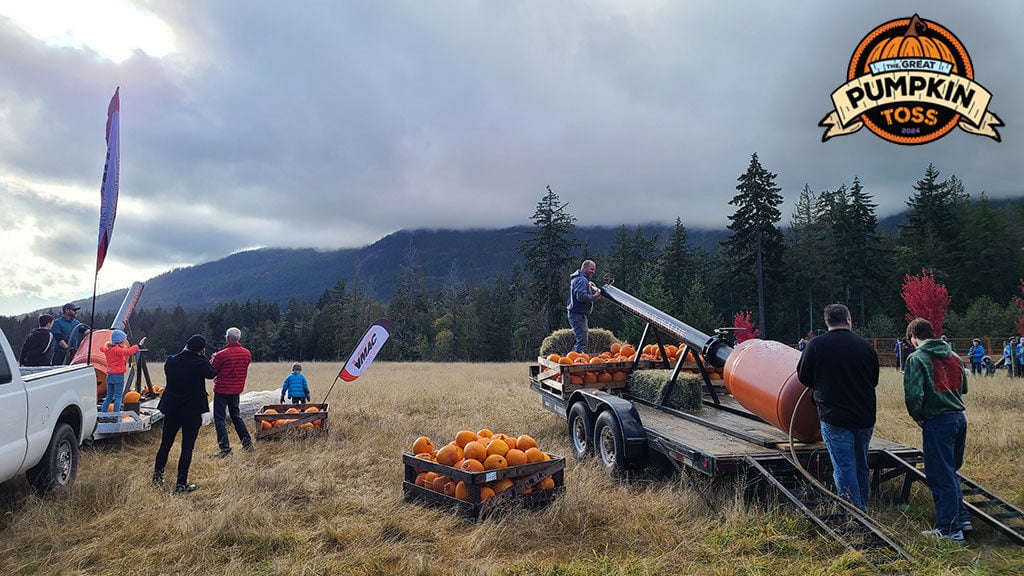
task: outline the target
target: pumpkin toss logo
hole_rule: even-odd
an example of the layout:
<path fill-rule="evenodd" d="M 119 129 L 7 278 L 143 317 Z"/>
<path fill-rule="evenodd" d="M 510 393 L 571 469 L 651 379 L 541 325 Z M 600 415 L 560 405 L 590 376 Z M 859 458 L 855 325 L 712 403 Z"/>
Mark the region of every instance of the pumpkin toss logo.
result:
<path fill-rule="evenodd" d="M 974 80 L 974 70 L 969 55 L 963 45 L 953 33 L 937 23 L 921 19 L 916 13 L 913 17 L 891 20 L 869 32 L 857 46 L 849 63 L 846 82 L 830 95 L 835 108 L 818 125 L 827 129 L 822 138 L 822 143 L 833 137 L 851 134 L 863 127 L 889 142 L 906 145 L 926 144 L 944 136 L 957 126 L 969 133 L 1001 140 L 996 128 L 1005 124 L 987 108 L 993 95 Z"/>

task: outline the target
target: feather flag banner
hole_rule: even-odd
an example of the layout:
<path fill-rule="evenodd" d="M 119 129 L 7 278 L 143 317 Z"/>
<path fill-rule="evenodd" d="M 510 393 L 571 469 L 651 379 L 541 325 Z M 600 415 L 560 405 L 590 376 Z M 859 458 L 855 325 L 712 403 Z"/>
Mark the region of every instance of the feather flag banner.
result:
<path fill-rule="evenodd" d="M 106 128 L 106 137 L 107 149 L 101 187 L 101 199 L 96 271 L 102 267 L 110 242 L 116 216 L 119 187 L 119 166 L 120 162 L 119 121 L 120 107 L 118 86 L 109 104 Z"/>
<path fill-rule="evenodd" d="M 361 373 L 367 369 L 394 329 L 392 323 L 386 319 L 380 319 L 370 326 L 353 352 L 348 361 L 338 376 L 345 382 L 351 382 L 358 378 Z"/>

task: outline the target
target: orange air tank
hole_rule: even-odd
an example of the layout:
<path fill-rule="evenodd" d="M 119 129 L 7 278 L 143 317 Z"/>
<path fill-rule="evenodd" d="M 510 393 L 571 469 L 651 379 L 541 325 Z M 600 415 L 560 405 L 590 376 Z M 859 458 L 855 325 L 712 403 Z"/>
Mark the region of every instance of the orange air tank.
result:
<path fill-rule="evenodd" d="M 778 342 L 758 339 L 751 339 L 738 344 L 727 359 L 724 368 L 724 386 L 743 407 L 789 434 L 791 421 L 796 410 L 792 433 L 794 439 L 803 442 L 817 442 L 821 440 L 820 423 L 810 390 L 797 407 L 801 394 L 806 389 L 799 381 L 796 370 L 801 353 L 789 346 Z"/>
<path fill-rule="evenodd" d="M 106 377 L 107 373 L 106 356 L 102 350 L 102 346 L 110 340 L 113 329 L 103 329 L 92 332 L 91 349 L 89 348 L 90 336 L 88 331 L 82 336 L 79 347 L 70 363 L 71 364 L 86 364 L 90 360 L 96 372 L 97 388 L 97 398 L 103 398 L 106 393 Z"/>

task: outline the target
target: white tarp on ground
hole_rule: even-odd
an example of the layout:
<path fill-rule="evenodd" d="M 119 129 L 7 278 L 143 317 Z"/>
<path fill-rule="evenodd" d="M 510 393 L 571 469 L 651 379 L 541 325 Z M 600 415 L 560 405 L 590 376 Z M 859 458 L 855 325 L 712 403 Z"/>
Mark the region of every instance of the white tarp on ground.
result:
<path fill-rule="evenodd" d="M 280 388 L 275 390 L 255 391 L 246 392 L 241 395 L 239 401 L 239 411 L 242 416 L 248 416 L 256 413 L 264 406 L 272 404 L 278 404 L 280 399 Z M 211 400 L 210 407 L 210 412 L 204 413 L 202 422 L 204 426 L 212 423 L 213 419 L 212 411 L 214 406 Z M 251 422 L 247 422 L 247 427 L 250 423 Z M 248 421 L 250 418 L 244 418 Z"/>

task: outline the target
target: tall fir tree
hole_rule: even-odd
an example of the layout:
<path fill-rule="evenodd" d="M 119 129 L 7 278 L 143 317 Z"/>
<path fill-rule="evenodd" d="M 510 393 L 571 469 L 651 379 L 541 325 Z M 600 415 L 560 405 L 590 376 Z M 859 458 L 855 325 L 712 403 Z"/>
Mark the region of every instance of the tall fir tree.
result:
<path fill-rule="evenodd" d="M 663 252 L 661 260 L 661 275 L 663 279 L 665 289 L 670 296 L 670 300 L 667 312 L 678 317 L 682 310 L 682 305 L 687 293 L 694 274 L 694 258 L 688 244 L 688 237 L 687 232 L 679 217 L 677 217 L 670 237 Z"/>
<path fill-rule="evenodd" d="M 568 282 L 566 272 L 571 269 L 574 251 L 578 248 L 574 233 L 575 218 L 567 212 L 568 203 L 563 203 L 548 185 L 547 192 L 538 203 L 531 220 L 534 227 L 527 238 L 516 250 L 525 257 L 525 268 L 531 277 L 531 292 L 544 313 L 548 333 L 565 323 L 565 304 Z"/>
<path fill-rule="evenodd" d="M 725 243 L 739 291 L 756 305 L 759 330 L 763 337 L 768 336 L 765 309 L 770 298 L 769 291 L 778 291 L 776 281 L 780 271 L 784 249 L 782 232 L 777 225 L 781 218 L 779 207 L 783 200 L 780 189 L 776 184 L 777 175 L 763 168 L 756 153 L 753 153 L 747 171 L 738 177 L 737 193 L 729 203 L 737 208 L 729 218 L 730 237 Z M 754 288 L 752 295 L 749 287 Z"/>
<path fill-rule="evenodd" d="M 813 331 L 820 314 L 815 305 L 815 294 L 824 294 L 831 283 L 834 272 L 828 263 L 834 250 L 831 241 L 831 235 L 825 228 L 821 214 L 818 197 L 806 183 L 799 195 L 791 217 L 784 260 L 788 271 L 787 275 L 793 300 L 793 308 L 797 315 L 797 333 L 801 336 L 808 331 Z"/>
<path fill-rule="evenodd" d="M 867 313 L 866 294 L 870 286 L 876 285 L 880 275 L 879 257 L 880 249 L 876 232 L 878 222 L 876 212 L 877 205 L 873 201 L 873 197 L 865 191 L 859 177 L 855 175 L 849 194 L 848 216 L 849 222 L 849 233 L 847 250 L 852 267 L 849 272 L 849 285 L 853 291 L 851 302 L 856 302 L 856 308 L 859 313 L 858 326 L 865 327 L 867 322 Z"/>

